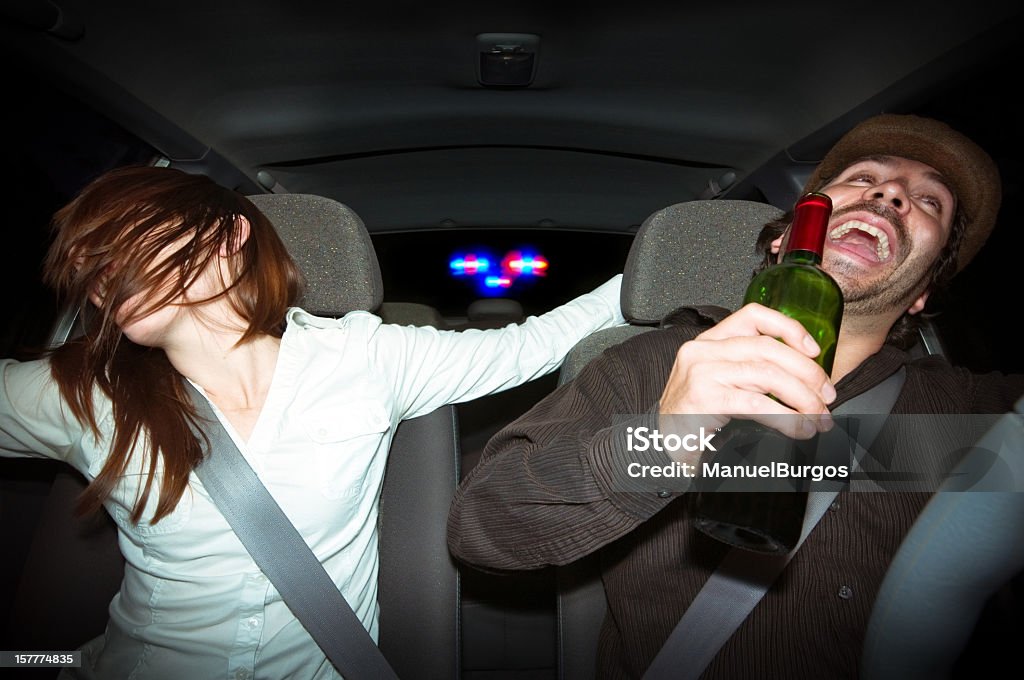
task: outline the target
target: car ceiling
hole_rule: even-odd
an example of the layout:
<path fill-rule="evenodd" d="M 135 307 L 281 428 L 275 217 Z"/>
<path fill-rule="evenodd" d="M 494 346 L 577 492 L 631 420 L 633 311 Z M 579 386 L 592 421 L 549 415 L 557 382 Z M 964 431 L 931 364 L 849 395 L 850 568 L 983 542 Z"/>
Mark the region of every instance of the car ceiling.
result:
<path fill-rule="evenodd" d="M 16 0 L 0 12 L 0 37 L 21 63 L 86 100 L 150 143 L 178 165 L 210 171 L 253 191 L 259 170 L 268 171 L 280 190 L 327 195 L 353 206 L 373 232 L 458 225 L 549 226 L 627 231 L 660 206 L 709 195 L 734 171 L 738 193 L 757 187 L 771 200 L 789 200 L 765 178 L 785 159 L 794 186 L 832 140 L 858 118 L 884 110 L 911 110 L 922 93 L 1020 47 L 1020 11 L 1016 2 L 891 2 L 828 7 L 819 2 L 650 3 L 456 2 L 437 7 L 424 3 L 338 3 L 272 0 L 143 2 L 136 0 Z M 528 33 L 539 37 L 535 80 L 526 88 L 490 89 L 477 83 L 478 33 Z M 53 11 L 58 8 L 62 30 L 42 31 Z"/>

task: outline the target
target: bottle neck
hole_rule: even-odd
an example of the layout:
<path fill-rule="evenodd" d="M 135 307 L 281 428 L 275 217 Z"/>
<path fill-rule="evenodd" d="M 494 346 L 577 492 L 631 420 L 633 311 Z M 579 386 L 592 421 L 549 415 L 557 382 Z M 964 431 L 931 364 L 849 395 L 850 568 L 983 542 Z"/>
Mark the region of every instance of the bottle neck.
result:
<path fill-rule="evenodd" d="M 828 222 L 832 208 L 831 198 L 823 193 L 812 192 L 805 195 L 797 202 L 786 248 L 782 261 L 791 263 L 817 265 L 821 263 Z"/>
<path fill-rule="evenodd" d="M 816 266 L 821 264 L 822 260 L 822 256 L 820 252 L 816 252 L 812 250 L 800 249 L 794 249 L 786 252 L 781 261 L 783 263 L 795 264 L 812 265 Z"/>

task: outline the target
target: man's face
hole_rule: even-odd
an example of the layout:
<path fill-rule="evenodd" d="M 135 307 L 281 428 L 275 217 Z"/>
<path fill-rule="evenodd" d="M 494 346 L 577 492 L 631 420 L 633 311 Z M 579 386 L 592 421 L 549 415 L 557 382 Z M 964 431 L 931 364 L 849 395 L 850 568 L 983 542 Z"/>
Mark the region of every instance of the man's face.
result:
<path fill-rule="evenodd" d="M 843 291 L 848 311 L 868 313 L 918 311 L 923 307 L 932 270 L 949 236 L 956 207 L 954 194 L 934 168 L 923 163 L 899 157 L 883 156 L 861 160 L 849 166 L 821 190 L 832 198 L 833 210 L 826 239 L 822 267 L 836 279 Z"/>

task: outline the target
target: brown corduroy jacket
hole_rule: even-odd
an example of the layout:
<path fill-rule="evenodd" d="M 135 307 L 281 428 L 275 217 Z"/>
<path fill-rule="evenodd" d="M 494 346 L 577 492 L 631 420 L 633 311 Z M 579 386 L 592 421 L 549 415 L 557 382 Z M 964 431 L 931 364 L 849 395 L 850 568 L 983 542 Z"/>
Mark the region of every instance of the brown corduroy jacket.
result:
<path fill-rule="evenodd" d="M 598 550 L 609 608 L 601 633 L 597 665 L 601 678 L 639 678 L 728 548 L 702 535 L 691 525 L 693 494 L 624 493 L 613 484 L 615 457 L 613 418 L 618 415 L 647 413 L 655 409 L 679 346 L 719 320 L 724 310 L 689 307 L 670 316 L 667 328 L 645 333 L 605 352 L 580 374 L 499 433 L 489 443 L 482 458 L 460 486 L 449 517 L 449 545 L 455 557 L 489 570 L 521 570 L 568 563 Z M 843 492 L 760 603 L 712 661 L 703 679 L 771 678 L 857 678 L 866 625 L 887 566 L 930 495 L 924 492 L 857 493 Z M 1024 376 L 976 375 L 933 357 L 911 360 L 905 352 L 886 346 L 839 382 L 834 407 L 877 384 L 905 364 L 906 380 L 892 414 L 994 414 L 1008 411 L 1024 391 Z"/>

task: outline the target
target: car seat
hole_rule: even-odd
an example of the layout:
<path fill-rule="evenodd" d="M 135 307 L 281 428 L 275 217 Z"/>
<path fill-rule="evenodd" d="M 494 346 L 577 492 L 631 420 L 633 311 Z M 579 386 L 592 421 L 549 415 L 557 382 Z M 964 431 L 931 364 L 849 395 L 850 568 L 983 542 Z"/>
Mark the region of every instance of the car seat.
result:
<path fill-rule="evenodd" d="M 458 479 L 459 450 L 455 407 L 445 406 L 421 417 L 403 422 L 396 430 L 385 476 L 380 509 L 379 646 L 401 679 L 458 679 L 460 674 L 458 574 L 446 547 L 446 514 Z M 49 493 L 25 565 L 11 615 L 11 629 L 19 632 L 19 639 L 6 641 L 24 649 L 73 649 L 104 631 L 107 606 L 120 585 L 124 565 L 117 547 L 116 527 L 106 514 L 83 520 L 73 517 L 74 500 L 86 483 L 79 473 L 61 466 Z M 352 310 L 376 310 L 383 298 L 383 286 L 373 245 L 360 218 L 347 206 L 319 195 L 268 194 L 249 197 L 277 229 L 308 280 L 302 307 L 315 314 L 339 317 Z"/>

